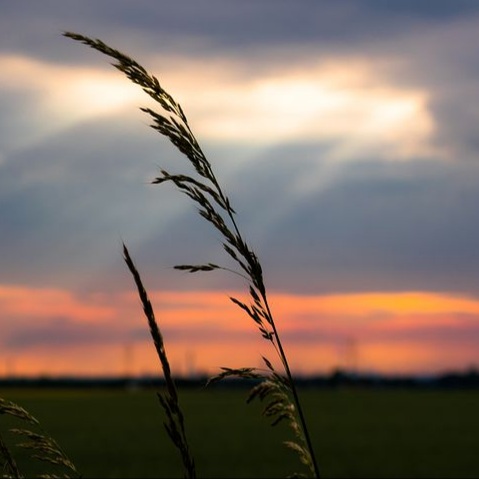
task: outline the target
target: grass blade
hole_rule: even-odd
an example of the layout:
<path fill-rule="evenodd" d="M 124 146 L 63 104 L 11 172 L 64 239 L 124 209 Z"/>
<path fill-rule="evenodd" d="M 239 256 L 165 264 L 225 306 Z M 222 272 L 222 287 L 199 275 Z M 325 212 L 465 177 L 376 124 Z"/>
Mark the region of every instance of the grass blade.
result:
<path fill-rule="evenodd" d="M 166 384 L 166 393 L 157 393 L 160 403 L 165 411 L 167 417 L 167 421 L 165 427 L 170 438 L 179 451 L 182 459 L 186 477 L 192 479 L 196 477 L 195 463 L 191 453 L 187 440 L 183 413 L 180 407 L 177 389 L 173 379 L 161 332 L 156 321 L 153 308 L 138 271 L 132 260 L 128 250 L 125 244 L 123 244 L 124 259 L 134 279 L 143 308 L 144 313 L 147 319 L 150 331 L 163 371 Z"/>

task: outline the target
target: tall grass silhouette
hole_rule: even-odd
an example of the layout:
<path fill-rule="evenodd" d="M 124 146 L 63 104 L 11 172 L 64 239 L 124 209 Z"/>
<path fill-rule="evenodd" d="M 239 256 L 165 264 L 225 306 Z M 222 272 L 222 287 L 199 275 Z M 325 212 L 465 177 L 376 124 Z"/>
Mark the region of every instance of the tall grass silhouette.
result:
<path fill-rule="evenodd" d="M 242 367 L 236 368 L 223 367 L 217 375 L 209 379 L 207 385 L 229 378 L 239 378 L 255 380 L 246 402 L 258 399 L 264 402 L 263 415 L 269 418 L 273 426 L 285 421 L 292 430 L 294 439 L 284 444 L 297 453 L 299 459 L 312 477 L 320 478 L 319 471 L 310 436 L 298 393 L 274 317 L 269 302 L 261 265 L 257 256 L 245 240 L 238 226 L 235 211 L 215 175 L 212 166 L 204 154 L 189 125 L 188 120 L 182 108 L 162 86 L 158 80 L 133 59 L 99 40 L 71 32 L 63 32 L 64 36 L 84 44 L 114 59 L 113 66 L 123 73 L 131 81 L 142 88 L 161 108 L 160 112 L 147 108 L 141 108 L 152 120 L 151 127 L 170 140 L 189 161 L 197 175 L 173 174 L 163 169 L 151 183 L 156 184 L 173 183 L 179 191 L 188 196 L 196 206 L 200 215 L 221 235 L 223 250 L 236 266 L 231 268 L 214 263 L 176 265 L 175 269 L 192 273 L 221 270 L 241 276 L 246 284 L 247 302 L 231 296 L 231 301 L 251 319 L 261 335 L 279 359 L 282 369 L 278 371 L 267 356 L 262 356 L 263 368 Z M 133 277 L 163 373 L 166 385 L 164 392 L 158 394 L 160 403 L 166 414 L 165 427 L 169 437 L 180 453 L 185 477 L 193 479 L 197 476 L 194 459 L 187 440 L 185 418 L 180 405 L 179 396 L 170 367 L 162 335 L 144 284 L 127 248 L 123 245 L 124 259 Z M 12 429 L 14 434 L 26 437 L 29 441 L 20 445 L 34 451 L 34 457 L 66 469 L 61 477 L 78 476 L 76 468 L 57 443 L 46 434 L 34 432 L 28 429 Z M 21 470 L 4 438 L 0 433 L 0 457 L 5 477 L 22 478 Z M 38 427 L 38 421 L 20 406 L 0 398 L 0 414 L 7 414 Z M 305 477 L 304 473 L 296 473 L 293 477 Z M 43 477 L 56 477 L 54 472 Z"/>
<path fill-rule="evenodd" d="M 249 296 L 249 304 L 234 297 L 229 299 L 253 320 L 261 335 L 273 348 L 284 368 L 279 373 L 268 358 L 263 356 L 265 368 L 222 368 L 222 372 L 209 381 L 214 382 L 229 377 L 254 378 L 260 381 L 251 391 L 248 400 L 258 398 L 267 402 L 262 414 L 271 418 L 273 426 L 286 419 L 294 433 L 295 440 L 285 442 L 287 446 L 297 452 L 301 461 L 314 477 L 319 477 L 319 471 L 303 411 L 284 348 L 269 303 L 261 265 L 257 256 L 244 239 L 235 218 L 236 213 L 215 175 L 212 166 L 204 154 L 189 125 L 188 120 L 182 108 L 162 86 L 156 77 L 148 73 L 146 69 L 130 57 L 99 40 L 71 32 L 64 32 L 64 36 L 82 43 L 115 60 L 112 65 L 124 74 L 131 81 L 142 88 L 161 108 L 161 113 L 148 108 L 141 108 L 152 120 L 151 127 L 168 138 L 189 161 L 196 172 L 196 177 L 185 174 L 174 174 L 162 169 L 152 183 L 159 184 L 171 182 L 194 202 L 200 215 L 221 234 L 224 251 L 236 264 L 237 270 L 232 270 L 214 263 L 176 265 L 176 269 L 192 273 L 219 270 L 233 271 L 243 277 L 247 284 Z M 140 275 L 133 265 L 125 246 L 125 258 L 136 282 L 151 329 L 153 312 L 141 282 Z M 181 434 L 177 439 L 169 428 L 169 435 L 182 452 L 182 456 L 188 464 L 187 446 L 179 442 Z M 162 403 L 169 416 L 177 415 L 176 404 L 171 410 L 172 402 L 163 399 Z M 155 341 L 164 371 L 165 365 L 161 349 Z M 184 432 L 182 415 L 178 415 L 181 424 L 180 431 Z M 177 399 L 174 392 L 170 399 Z"/>
<path fill-rule="evenodd" d="M 0 398 L 0 415 L 5 415 L 15 419 L 20 422 L 22 426 L 9 429 L 10 433 L 21 439 L 21 441 L 15 441 L 14 446 L 29 450 L 31 459 L 32 458 L 49 464 L 48 470 L 38 476 L 41 477 L 49 478 L 58 477 L 68 478 L 72 477 L 76 478 L 81 477 L 73 463 L 57 442 L 47 433 L 42 428 L 38 420 L 26 410 L 14 402 Z M 0 432 L 0 470 L 2 470 L 2 477 L 18 479 L 25 477 L 22 471 L 22 467 L 18 465 L 15 459 L 12 447 L 8 445 L 3 435 Z"/>
<path fill-rule="evenodd" d="M 190 451 L 185 430 L 185 425 L 184 416 L 179 403 L 179 399 L 177 389 L 173 379 L 162 335 L 155 318 L 154 311 L 139 273 L 130 255 L 126 245 L 123 246 L 124 259 L 133 277 L 138 290 L 138 293 L 143 306 L 144 313 L 147 319 L 150 331 L 163 371 L 166 384 L 166 393 L 158 393 L 158 397 L 167 417 L 167 421 L 164 425 L 171 440 L 180 453 L 184 468 L 185 473 L 185 477 L 192 479 L 196 477 L 196 472 L 194 460 Z"/>

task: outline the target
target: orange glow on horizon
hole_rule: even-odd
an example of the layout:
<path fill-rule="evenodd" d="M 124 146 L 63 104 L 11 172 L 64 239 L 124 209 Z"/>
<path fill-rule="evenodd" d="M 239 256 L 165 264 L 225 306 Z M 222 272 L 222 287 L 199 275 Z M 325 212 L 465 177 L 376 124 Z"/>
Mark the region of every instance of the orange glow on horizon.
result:
<path fill-rule="evenodd" d="M 98 305 L 86 303 L 77 298 L 70 292 L 65 290 L 50 288 L 31 288 L 19 286 L 0 285 L 0 311 L 3 317 L 8 316 L 12 317 L 23 316 L 29 316 L 33 318 L 50 318 L 60 316 L 67 316 L 79 320 L 94 321 L 110 319 L 116 314 L 115 309 L 107 304 Z"/>
<path fill-rule="evenodd" d="M 289 356 L 293 370 L 304 373 L 327 372 L 339 367 L 370 371 L 393 372 L 427 372 L 478 366 L 477 341 L 479 334 L 479 299 L 445 294 L 419 292 L 375 293 L 313 296 L 273 293 L 269 299 L 283 343 Z M 0 322 L 2 326 L 0 364 L 0 375 L 53 375 L 80 374 L 84 375 L 159 374 L 159 369 L 139 300 L 133 292 L 79 296 L 65 290 L 0 285 Z M 262 340 L 253 321 L 227 298 L 233 296 L 245 301 L 244 293 L 219 291 L 167 292 L 154 291 L 150 295 L 173 367 L 178 374 L 201 372 L 215 373 L 221 367 L 261 366 L 261 354 L 275 362 L 275 353 L 270 344 Z"/>

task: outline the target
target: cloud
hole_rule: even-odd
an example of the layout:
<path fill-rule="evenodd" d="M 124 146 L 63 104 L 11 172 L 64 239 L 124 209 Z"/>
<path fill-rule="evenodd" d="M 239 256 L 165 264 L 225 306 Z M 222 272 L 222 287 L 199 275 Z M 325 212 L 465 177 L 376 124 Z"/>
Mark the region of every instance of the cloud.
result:
<path fill-rule="evenodd" d="M 353 346 L 357 348 L 362 368 L 391 372 L 406 367 L 415 372 L 444 369 L 449 359 L 454 358 L 454 366 L 463 368 L 475 362 L 474 348 L 479 332 L 479 301 L 469 297 L 410 291 L 406 293 L 378 293 L 342 295 L 313 295 L 271 294 L 269 300 L 284 342 L 290 352 L 297 371 L 309 372 L 333 368 L 344 359 Z M 71 371 L 92 374 L 118 373 L 124 366 L 124 355 L 132 348 L 136 350 L 137 367 L 150 372 L 157 371 L 157 363 L 139 301 L 133 292 L 75 295 L 65 290 L 22 288 L 3 285 L 0 300 L 0 314 L 3 318 L 1 345 L 4 358 L 16 358 L 17 373 L 48 371 L 52 374 L 66 366 L 59 364 L 57 357 L 96 357 L 98 361 L 81 361 L 74 365 L 73 359 L 65 359 Z M 242 299 L 242 292 L 220 293 L 216 291 L 151 291 L 150 295 L 169 352 L 176 362 L 183 362 L 186 352 L 197 351 L 196 366 L 202 370 L 213 370 L 221 365 L 231 366 L 249 364 L 256 365 L 262 354 L 269 354 L 268 344 L 261 339 L 255 325 L 228 298 L 228 294 Z M 34 355 L 40 358 L 36 367 L 29 362 Z M 221 357 L 229 347 L 228 364 Z M 440 346 L 441 355 L 434 354 Z"/>
<path fill-rule="evenodd" d="M 0 20 L 0 213 L 2 236 L 0 282 L 29 288 L 70 289 L 72 305 L 79 295 L 97 291 L 115 295 L 132 286 L 121 257 L 121 241 L 126 240 L 150 287 L 166 291 L 239 288 L 237 280 L 217 274 L 194 276 L 171 271 L 172 264 L 222 260 L 221 238 L 195 215 L 194 207 L 172 189 L 147 186 L 159 165 L 174 172 L 192 171 L 174 148 L 147 128 L 148 119 L 135 108 L 149 101 L 108 65 L 108 59 L 59 35 L 64 28 L 99 37 L 141 61 L 181 103 L 200 142 L 232 200 L 245 236 L 262 261 L 270 291 L 277 293 L 311 294 L 421 291 L 478 295 L 479 267 L 476 208 L 479 199 L 477 161 L 477 113 L 471 100 L 479 95 L 477 40 L 479 7 L 477 1 L 435 2 L 433 6 L 415 2 L 319 2 L 302 9 L 287 1 L 231 4 L 212 0 L 202 4 L 157 4 L 140 0 L 134 5 L 87 1 L 73 7 L 54 0 L 38 3 L 23 0 L 4 6 Z M 51 313 L 61 337 L 88 339 L 88 332 L 60 310 Z M 429 321 L 437 326 L 437 338 L 447 335 L 447 327 L 433 318 L 441 313 L 411 313 L 411 321 Z M 391 365 L 407 352 L 407 333 L 400 333 Z M 370 361 L 387 353 L 379 329 L 377 346 L 368 345 Z M 331 363 L 336 352 L 331 347 L 324 360 Z M 422 357 L 433 364 L 435 355 L 430 351 Z M 119 335 L 135 334 L 132 325 Z M 299 344 L 301 331 L 290 335 Z M 38 338 L 49 339 L 37 329 Z"/>
<path fill-rule="evenodd" d="M 71 45 L 59 37 L 60 32 L 67 29 L 99 37 L 124 49 L 130 48 L 132 54 L 140 54 L 145 58 L 151 55 L 190 52 L 196 57 L 209 58 L 218 54 L 224 56 L 263 56 L 265 61 L 270 63 L 281 58 L 286 61 L 302 56 L 319 57 L 325 50 L 339 55 L 343 52 L 360 51 L 367 55 L 379 51 L 392 42 L 411 37 L 417 32 L 443 28 L 453 23 L 459 23 L 475 17 L 479 10 L 475 0 L 459 0 L 453 3 L 442 1 L 424 5 L 409 1 L 388 3 L 381 6 L 374 1 L 316 2 L 303 9 L 284 0 L 273 0 L 256 3 L 225 3 L 219 0 L 207 0 L 200 6 L 194 2 L 187 2 L 158 5 L 144 0 L 136 2 L 134 6 L 111 1 L 97 2 L 87 0 L 79 7 L 67 7 L 57 0 L 47 0 L 41 6 L 30 0 L 21 0 L 2 9 L 0 40 L 3 50 L 12 53 L 27 51 L 34 56 L 45 60 L 60 59 L 65 63 L 85 62 L 91 66 L 91 55 L 85 52 L 72 59 Z"/>
<path fill-rule="evenodd" d="M 332 292 L 362 292 L 378 290 L 405 291 L 412 289 L 434 291 L 477 292 L 479 260 L 475 246 L 479 235 L 474 218 L 479 192 L 476 182 L 477 165 L 442 161 L 416 161 L 405 163 L 385 163 L 380 160 L 338 166 L 317 159 L 314 147 L 290 145 L 264 153 L 257 162 L 251 162 L 235 171 L 226 182 L 246 238 L 257 253 L 264 267 L 267 284 L 275 290 L 313 293 Z M 195 284 L 220 287 L 229 278 L 213 273 L 198 278 L 172 272 L 163 278 L 162 266 L 188 262 L 212 261 L 221 263 L 226 260 L 218 237 L 208 225 L 195 218 L 192 206 L 190 216 L 184 216 L 170 222 L 167 231 L 158 231 L 135 246 L 138 260 L 155 285 L 164 288 L 195 288 Z M 302 181 L 315 184 L 315 188 L 301 189 Z M 179 193 L 164 191 L 159 193 L 173 199 Z M 158 244 L 163 244 L 163 263 L 158 252 Z"/>
<path fill-rule="evenodd" d="M 32 57 L 8 55 L 0 55 L 0 77 L 4 102 L 12 102 L 12 95 L 15 99 L 16 108 L 12 105 L 9 109 L 17 127 L 6 136 L 3 147 L 7 150 L 23 149 L 39 143 L 46 137 L 54 138 L 59 132 L 67 130 L 74 124 L 96 117 L 120 111 L 127 106 L 132 108 L 141 100 L 141 92 L 130 85 L 112 71 L 81 67 L 74 67 L 40 61 Z M 18 107 L 24 103 L 24 108 Z M 28 101 L 22 100 L 26 97 Z"/>
<path fill-rule="evenodd" d="M 384 153 L 385 158 L 400 158 L 430 154 L 432 149 L 429 139 L 434 129 L 433 121 L 427 109 L 427 92 L 402 90 L 386 84 L 379 76 L 374 65 L 364 60 L 346 59 L 334 62 L 323 59 L 320 65 L 300 65 L 295 69 L 288 66 L 281 70 L 256 75 L 240 82 L 232 82 L 222 76 L 209 78 L 185 85 L 185 79 L 173 77 L 170 81 L 198 126 L 197 133 L 208 141 L 219 141 L 260 145 L 281 142 L 299 141 L 336 142 L 336 147 L 328 155 L 336 160 L 357 158 L 365 154 Z"/>
<path fill-rule="evenodd" d="M 18 317 L 30 316 L 36 319 L 47 319 L 68 313 L 70 320 L 92 322 L 105 320 L 113 318 L 114 309 L 106 305 L 86 304 L 76 298 L 70 291 L 66 290 L 47 288 L 40 288 L 36 289 L 10 285 L 2 285 L 0 288 L 0 308 L 2 312 L 2 316 L 14 319 Z"/>
<path fill-rule="evenodd" d="M 207 70 L 198 60 L 187 57 L 160 59 L 172 73 L 165 75 L 175 95 L 185 105 L 198 135 L 206 141 L 254 144 L 258 145 L 276 143 L 280 137 L 282 142 L 307 140 L 337 142 L 337 147 L 329 154 L 336 159 L 353 158 L 369 153 L 385 152 L 384 157 L 401 158 L 430 153 L 433 149 L 429 139 L 434 129 L 434 123 L 427 109 L 427 92 L 418 90 L 404 90 L 385 83 L 374 63 L 361 58 L 323 59 L 320 64 L 284 65 L 269 72 L 261 71 L 244 76 L 247 66 L 243 61 L 218 58 L 209 61 Z M 77 123 L 103 116 L 106 122 L 112 114 L 124 116 L 137 105 L 151 105 L 148 97 L 105 64 L 104 68 L 83 67 L 50 63 L 23 56 L 2 55 L 0 59 L 1 71 L 0 77 L 7 95 L 30 96 L 28 118 L 23 110 L 11 112 L 19 123 L 16 142 L 13 134 L 6 138 L 8 149 L 24 148 L 39 141 L 46 136 L 53 136 Z M 191 83 L 191 74 L 196 71 L 199 79 Z"/>
<path fill-rule="evenodd" d="M 329 158 L 330 143 L 297 142 L 255 149 L 237 147 L 234 151 L 208 142 L 208 155 L 233 202 L 246 238 L 259 255 L 266 271 L 268 284 L 274 289 L 311 292 L 364 291 L 377 289 L 408 290 L 477 291 L 479 263 L 475 247 L 479 232 L 474 221 L 479 192 L 476 185 L 477 169 L 474 163 L 421 160 L 385 162 L 382 158 L 343 163 Z M 164 140 L 160 140 L 137 120 L 102 118 L 72 127 L 57 138 L 6 156 L 0 178 L 0 191 L 3 226 L 3 281 L 58 286 L 68 284 L 75 288 L 114 288 L 127 284 L 128 278 L 121 257 L 121 239 L 125 240 L 155 286 L 169 289 L 198 287 L 198 280 L 169 270 L 176 263 L 224 260 L 219 237 L 196 213 L 183 196 L 167 187 L 150 186 L 145 184 L 155 176 L 157 163 L 173 171 L 188 171 L 188 163 Z M 206 288 L 223 284 L 217 275 L 213 274 L 201 280 Z M 237 284 L 224 279 L 229 287 Z"/>

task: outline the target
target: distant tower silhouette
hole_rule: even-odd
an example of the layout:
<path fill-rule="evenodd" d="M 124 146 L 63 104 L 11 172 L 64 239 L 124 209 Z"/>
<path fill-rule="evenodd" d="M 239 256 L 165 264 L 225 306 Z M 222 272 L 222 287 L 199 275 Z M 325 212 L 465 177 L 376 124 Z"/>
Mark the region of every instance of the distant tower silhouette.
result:
<path fill-rule="evenodd" d="M 338 368 L 343 371 L 353 374 L 358 374 L 358 341 L 355 337 L 351 336 L 346 336 L 341 338 L 338 347 Z"/>
<path fill-rule="evenodd" d="M 123 372 L 125 377 L 129 377 L 133 376 L 134 372 L 134 354 L 133 343 L 129 341 L 124 344 L 123 352 L 124 358 L 124 370 Z"/>
<path fill-rule="evenodd" d="M 8 356 L 6 357 L 5 358 L 5 376 L 6 378 L 10 378 L 14 376 L 15 374 L 15 363 L 14 359 Z"/>
<path fill-rule="evenodd" d="M 194 377 L 196 373 L 196 356 L 194 350 L 190 349 L 187 349 L 185 353 L 185 362 L 186 366 L 185 373 L 187 377 Z"/>
<path fill-rule="evenodd" d="M 352 336 L 350 336 L 345 339 L 344 349 L 345 369 L 352 374 L 358 374 L 358 340 Z"/>

